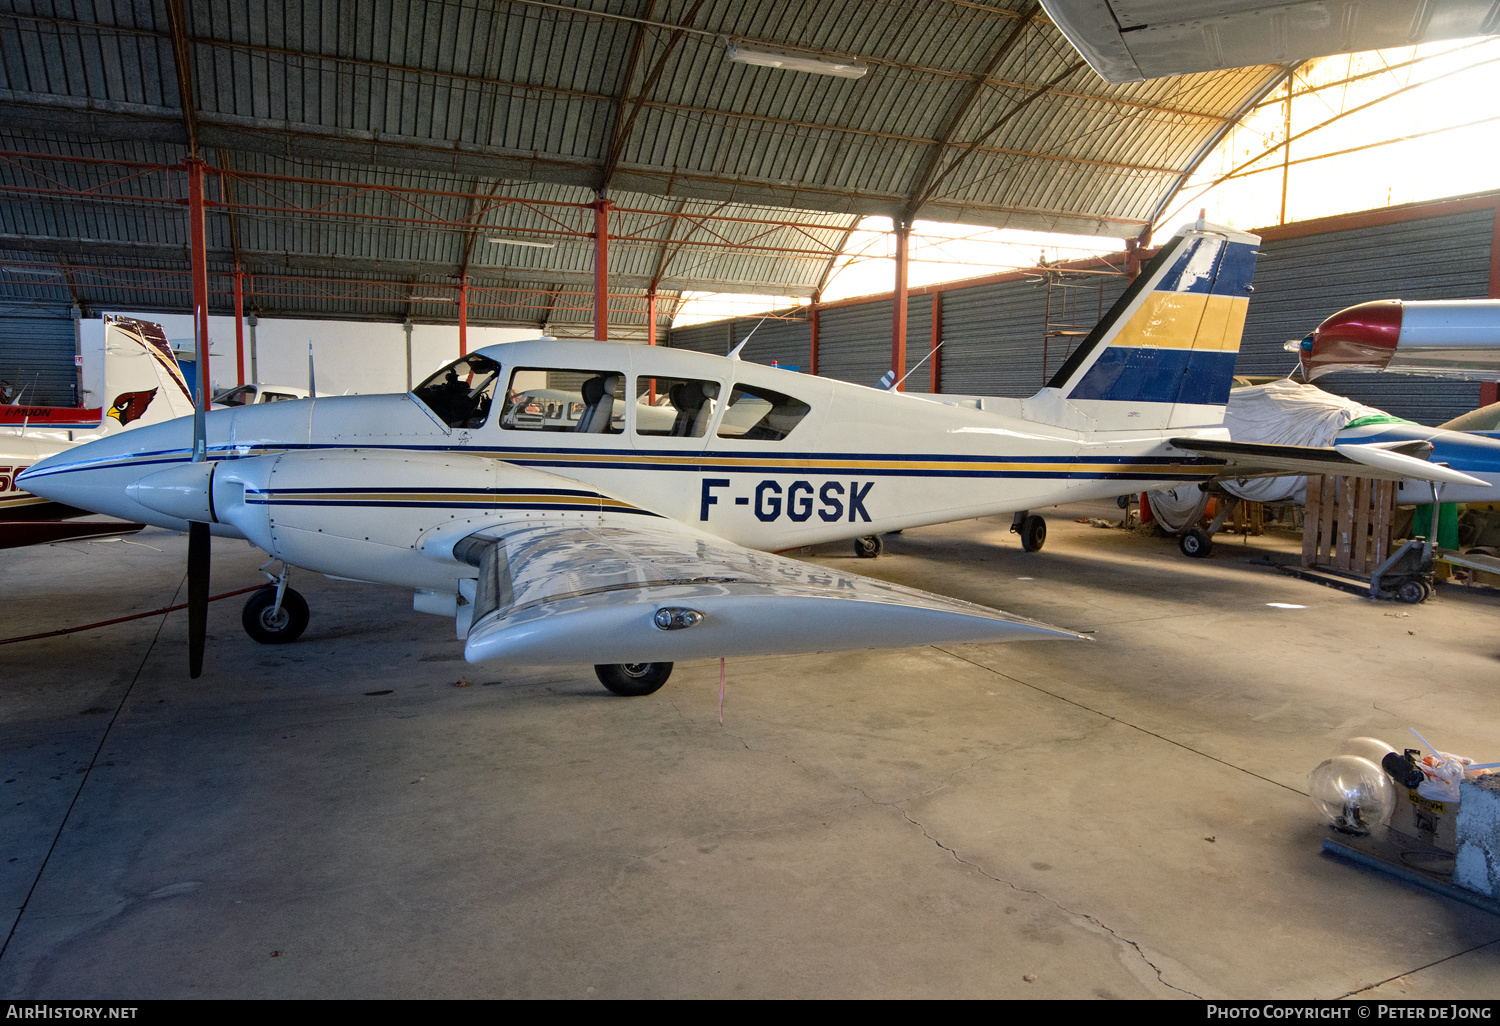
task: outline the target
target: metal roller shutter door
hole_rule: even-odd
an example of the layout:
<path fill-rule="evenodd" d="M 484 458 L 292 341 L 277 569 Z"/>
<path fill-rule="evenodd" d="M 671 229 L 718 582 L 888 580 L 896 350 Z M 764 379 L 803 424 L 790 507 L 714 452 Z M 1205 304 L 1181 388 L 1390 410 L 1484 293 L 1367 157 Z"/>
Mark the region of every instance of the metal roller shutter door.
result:
<path fill-rule="evenodd" d="M 1043 341 L 1047 311 L 1047 287 L 1041 282 L 1020 280 L 949 291 L 944 295 L 942 390 L 947 393 L 1021 398 L 1033 395 L 1044 385 L 1047 377 L 1061 366 L 1069 350 L 1081 339 L 1056 338 L 1047 340 L 1045 374 Z M 1106 311 L 1125 288 L 1124 278 L 1110 277 L 1104 280 L 1103 306 Z"/>
<path fill-rule="evenodd" d="M 12 383 L 12 394 L 26 404 L 57 406 L 76 406 L 78 402 L 77 386 L 78 378 L 74 360 L 77 350 L 75 323 L 68 312 L 53 316 L 0 316 L 0 377 Z"/>
<path fill-rule="evenodd" d="M 671 348 L 683 349 L 723 356 L 727 354 L 728 329 L 723 321 L 692 325 L 672 330 L 668 336 L 668 342 Z"/>
<path fill-rule="evenodd" d="M 827 309 L 820 311 L 819 357 L 819 375 L 873 387 L 877 387 L 882 376 L 891 369 L 891 342 L 892 302 L 888 300 Z"/>
<path fill-rule="evenodd" d="M 736 321 L 734 337 L 738 339 L 750 338 L 742 354 L 744 360 L 768 365 L 773 364 L 786 368 L 794 367 L 803 372 L 809 371 L 811 330 L 810 323 L 804 320 L 745 319 Z"/>

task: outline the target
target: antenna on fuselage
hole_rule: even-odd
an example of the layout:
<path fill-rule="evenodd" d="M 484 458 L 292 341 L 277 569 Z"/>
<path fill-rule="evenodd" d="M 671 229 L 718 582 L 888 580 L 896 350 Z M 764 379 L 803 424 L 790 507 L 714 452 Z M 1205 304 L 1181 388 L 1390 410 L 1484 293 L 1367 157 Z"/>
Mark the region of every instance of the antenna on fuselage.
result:
<path fill-rule="evenodd" d="M 741 359 L 740 353 L 759 328 L 770 315 L 768 314 L 761 319 L 752 330 L 728 355 L 728 359 L 737 361 Z"/>
<path fill-rule="evenodd" d="M 315 374 L 313 348 L 313 341 L 310 337 L 309 342 L 309 394 L 311 398 L 316 398 Z"/>

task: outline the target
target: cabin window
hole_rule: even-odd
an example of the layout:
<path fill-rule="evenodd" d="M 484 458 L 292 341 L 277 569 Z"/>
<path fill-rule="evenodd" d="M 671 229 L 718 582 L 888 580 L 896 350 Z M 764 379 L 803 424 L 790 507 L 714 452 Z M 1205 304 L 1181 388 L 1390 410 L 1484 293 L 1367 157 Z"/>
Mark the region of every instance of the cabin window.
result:
<path fill-rule="evenodd" d="M 478 354 L 471 354 L 446 366 L 414 388 L 411 393 L 429 408 L 443 423 L 454 428 L 474 428 L 483 426 L 488 416 L 501 367 L 498 362 Z"/>
<path fill-rule="evenodd" d="M 300 397 L 293 394 L 270 391 L 265 391 L 260 397 L 259 402 L 264 403 L 295 400 Z"/>
<path fill-rule="evenodd" d="M 737 384 L 734 388 L 717 433 L 719 437 L 766 441 L 775 441 L 785 439 L 810 410 L 810 405 L 785 394 L 756 385 Z"/>
<path fill-rule="evenodd" d="M 619 434 L 623 432 L 625 413 L 625 374 L 617 371 L 590 371 L 531 368 L 517 368 L 512 374 L 500 422 L 503 429 L 559 432 L 564 431 L 595 434 Z"/>
<path fill-rule="evenodd" d="M 720 387 L 719 383 L 707 380 L 641 376 L 636 378 L 636 434 L 644 436 L 705 437 L 717 404 Z"/>
<path fill-rule="evenodd" d="M 244 406 L 255 402 L 256 394 L 256 386 L 252 384 L 237 387 L 221 393 L 213 398 L 213 403 L 228 407 Z"/>

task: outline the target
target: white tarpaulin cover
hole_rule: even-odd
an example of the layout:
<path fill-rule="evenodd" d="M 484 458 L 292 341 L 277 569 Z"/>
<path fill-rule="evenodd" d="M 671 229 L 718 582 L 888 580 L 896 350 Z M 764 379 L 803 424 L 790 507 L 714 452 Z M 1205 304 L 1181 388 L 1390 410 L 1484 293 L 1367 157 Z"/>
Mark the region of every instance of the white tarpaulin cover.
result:
<path fill-rule="evenodd" d="M 1224 420 L 1234 442 L 1324 447 L 1332 445 L 1341 430 L 1357 418 L 1386 415 L 1382 411 L 1327 392 L 1315 386 L 1283 379 L 1268 384 L 1231 390 Z M 1167 491 L 1148 493 L 1152 511 L 1166 529 L 1178 532 L 1200 516 L 1205 497 L 1196 484 Z M 1306 478 L 1302 476 L 1220 481 L 1225 490 L 1243 499 L 1260 502 L 1304 502 Z"/>

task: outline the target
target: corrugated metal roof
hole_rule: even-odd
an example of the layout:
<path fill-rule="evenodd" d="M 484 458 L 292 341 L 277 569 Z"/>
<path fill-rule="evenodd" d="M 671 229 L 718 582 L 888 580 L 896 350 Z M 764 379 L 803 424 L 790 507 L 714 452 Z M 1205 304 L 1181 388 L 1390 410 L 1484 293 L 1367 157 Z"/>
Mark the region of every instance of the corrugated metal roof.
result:
<path fill-rule="evenodd" d="M 611 292 L 719 290 L 805 296 L 818 290 L 847 231 L 864 214 L 1133 237 L 1237 112 L 1281 74 L 1267 67 L 1111 86 L 1078 64 L 1077 54 L 1028 0 L 855 0 L 842 4 L 756 0 L 260 0 L 163 0 L 91 5 L 39 0 L 24 11 L 0 12 L 0 149 L 163 165 L 185 159 L 193 133 L 208 163 L 229 171 L 234 213 L 210 212 L 207 243 L 217 272 L 239 264 L 249 275 L 320 276 L 364 281 L 519 286 L 542 296 L 587 288 L 592 271 L 592 212 L 581 208 L 604 190 L 617 208 L 611 215 Z M 186 227 L 179 180 L 98 164 L 0 158 L 0 246 L 92 265 L 184 266 Z M 726 61 L 726 39 L 860 59 L 871 70 L 857 81 Z M 307 293 L 293 304 L 299 312 L 337 317 L 357 300 Z M 545 303 L 476 311 L 482 321 L 545 314 Z M 489 243 L 496 236 L 553 242 L 551 249 Z M 176 54 L 188 68 L 190 109 L 184 109 Z M 62 189 L 95 189 L 91 198 L 44 192 L 48 181 Z"/>

